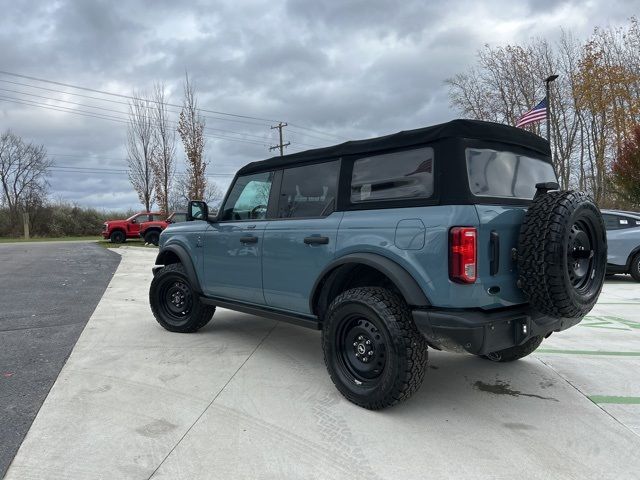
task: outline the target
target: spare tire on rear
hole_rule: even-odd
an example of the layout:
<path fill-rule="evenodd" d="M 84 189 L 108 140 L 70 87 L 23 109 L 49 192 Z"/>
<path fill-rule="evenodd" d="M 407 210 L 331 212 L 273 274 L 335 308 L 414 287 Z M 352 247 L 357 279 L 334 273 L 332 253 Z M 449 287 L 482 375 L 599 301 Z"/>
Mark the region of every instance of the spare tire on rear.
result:
<path fill-rule="evenodd" d="M 576 318 L 585 316 L 594 306 L 601 291 L 606 270 L 607 255 L 606 232 L 600 211 L 590 197 L 584 193 L 571 191 L 555 191 L 537 195 L 528 209 L 521 227 L 518 246 L 517 264 L 519 277 L 519 285 L 534 308 L 547 315 L 559 318 Z"/>

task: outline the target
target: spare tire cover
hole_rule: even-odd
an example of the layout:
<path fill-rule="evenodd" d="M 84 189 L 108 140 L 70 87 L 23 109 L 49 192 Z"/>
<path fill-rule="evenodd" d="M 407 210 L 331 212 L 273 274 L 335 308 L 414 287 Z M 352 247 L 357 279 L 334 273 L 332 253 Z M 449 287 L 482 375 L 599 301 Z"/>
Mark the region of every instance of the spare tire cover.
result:
<path fill-rule="evenodd" d="M 532 306 L 542 313 L 559 318 L 576 318 L 585 316 L 596 303 L 603 285 L 606 270 L 607 254 L 606 233 L 603 220 L 599 210 L 591 198 L 584 193 L 571 191 L 556 191 L 538 195 L 527 210 L 519 235 L 517 262 L 519 279 L 518 283 Z"/>

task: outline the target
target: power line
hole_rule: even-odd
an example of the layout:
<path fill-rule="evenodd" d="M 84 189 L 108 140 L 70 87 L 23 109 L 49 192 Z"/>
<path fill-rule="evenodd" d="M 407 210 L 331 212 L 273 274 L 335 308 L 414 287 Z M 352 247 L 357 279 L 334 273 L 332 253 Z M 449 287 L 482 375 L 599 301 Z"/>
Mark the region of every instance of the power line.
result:
<path fill-rule="evenodd" d="M 124 169 L 93 167 L 70 166 L 54 164 L 54 165 L 48 168 L 51 170 L 69 173 L 92 174 L 128 175 L 130 170 Z M 235 173 L 209 173 L 204 176 L 213 178 L 218 177 L 231 177 L 235 176 Z M 187 172 L 175 172 L 175 176 L 184 176 L 188 175 Z"/>
<path fill-rule="evenodd" d="M 4 91 L 27 96 L 32 96 L 41 99 L 55 101 L 53 102 L 67 103 L 72 105 L 85 107 L 124 115 L 128 117 L 129 113 L 117 110 L 77 102 L 33 94 L 10 89 L 0 88 L 0 91 Z M 269 140 L 265 137 L 241 132 L 205 127 L 204 130 L 217 131 L 256 138 L 265 141 Z M 173 120 L 169 120 L 167 121 L 177 126 L 177 122 Z M 26 101 L 32 101 L 31 99 Z M 117 103 L 123 103 L 122 101 Z M 66 108 L 65 106 L 60 108 Z"/>
<path fill-rule="evenodd" d="M 103 94 L 131 100 L 137 100 L 136 97 L 128 95 L 109 92 L 102 90 L 59 82 L 10 72 L 0 70 L 0 74 L 36 81 L 77 89 L 90 92 Z M 277 122 L 277 120 L 263 118 L 212 110 L 198 108 L 199 111 L 220 115 L 263 121 L 269 123 Z M 166 103 L 167 106 L 182 108 L 181 105 Z M 147 100 L 153 103 L 159 103 L 151 99 Z"/>
<path fill-rule="evenodd" d="M 20 99 L 13 97 L 0 97 L 2 99 L 16 103 L 25 102 L 29 102 L 29 105 L 39 107 L 53 109 L 65 109 L 57 111 L 64 111 L 74 114 L 78 112 L 89 115 L 100 115 L 96 118 L 119 120 L 123 123 L 129 123 L 128 117 L 116 117 L 109 115 L 105 115 L 98 112 L 89 112 L 62 106 L 46 104 L 27 99 Z M 62 103 L 89 108 L 129 116 L 128 112 L 117 110 L 60 99 L 13 90 L 0 88 L 0 91 L 4 91 Z M 252 140 L 255 138 L 260 140 L 267 141 L 268 139 L 262 136 L 241 132 L 205 127 L 204 130 L 227 133 L 253 138 L 238 138 L 225 136 L 218 134 L 204 134 L 209 137 L 215 138 L 235 140 L 258 144 L 264 146 L 268 146 L 267 143 L 263 143 Z M 297 145 L 308 146 L 314 148 L 319 148 L 321 146 L 295 141 Z M 167 121 L 176 127 L 179 123 L 173 120 Z"/>
<path fill-rule="evenodd" d="M 0 74 L 40 82 L 96 93 L 133 100 L 137 97 L 105 91 L 97 89 L 69 84 L 11 72 L 0 70 Z M 209 113 L 237 118 L 250 119 L 269 123 L 269 124 L 281 121 L 246 115 L 236 114 L 220 111 L 198 108 L 199 111 Z M 297 124 L 290 124 L 298 128 L 319 134 L 346 140 L 348 139 L 345 137 L 325 132 L 307 127 Z M 181 105 L 166 103 L 167 106 L 182 108 Z M 153 100 L 148 100 L 154 103 L 158 103 Z"/>
<path fill-rule="evenodd" d="M 7 80 L 5 79 L 0 79 L 0 82 L 6 83 L 14 85 L 47 91 L 57 93 L 105 102 L 119 104 L 129 106 L 129 102 L 120 101 L 116 100 L 81 94 L 79 93 L 49 88 L 41 86 Z M 261 123 L 222 117 L 216 117 L 209 115 L 201 115 L 207 119 L 224 121 L 256 126 L 265 127 L 269 125 L 269 123 Z M 167 109 L 173 113 L 178 113 L 178 110 Z"/>
<path fill-rule="evenodd" d="M 8 101 L 14 103 L 42 108 L 67 113 L 100 119 L 113 121 L 118 123 L 129 124 L 129 121 L 124 119 L 123 117 L 117 117 L 96 112 L 89 112 L 82 110 L 74 109 L 62 106 L 53 105 L 49 105 L 25 99 L 18 99 L 14 97 L 6 97 L 0 96 L 0 100 Z M 263 146 L 267 146 L 268 144 L 249 139 L 244 139 L 213 134 L 209 134 L 205 133 L 204 136 L 212 138 L 216 138 L 226 140 Z M 175 124 L 177 122 L 171 121 L 168 122 Z"/>

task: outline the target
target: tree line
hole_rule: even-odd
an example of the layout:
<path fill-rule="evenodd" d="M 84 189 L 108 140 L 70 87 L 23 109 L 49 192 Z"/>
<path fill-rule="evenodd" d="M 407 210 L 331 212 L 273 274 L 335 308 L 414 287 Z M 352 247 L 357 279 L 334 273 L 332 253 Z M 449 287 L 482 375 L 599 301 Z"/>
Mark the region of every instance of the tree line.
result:
<path fill-rule="evenodd" d="M 208 184 L 206 176 L 207 162 L 204 155 L 205 143 L 204 131 L 206 124 L 204 117 L 199 113 L 196 89 L 186 73 L 183 88 L 183 101 L 176 127 L 172 126 L 164 84 L 155 83 L 151 94 L 134 91 L 133 98 L 129 103 L 129 121 L 127 133 L 127 147 L 129 170 L 129 178 L 142 204 L 148 212 L 154 203 L 166 214 L 173 210 L 184 208 L 189 199 L 203 199 L 210 201 L 220 198 L 220 193 L 214 183 Z M 175 144 L 177 133 L 181 139 L 186 159 L 186 174 L 176 175 L 175 161 L 176 149 Z"/>
<path fill-rule="evenodd" d="M 640 166 L 627 159 L 639 147 L 640 138 L 633 131 L 640 122 L 640 26 L 636 18 L 631 18 L 626 25 L 619 27 L 596 28 L 590 38 L 581 41 L 566 30 L 557 42 L 534 38 L 526 43 L 501 46 L 486 45 L 477 52 L 476 62 L 466 70 L 446 80 L 449 89 L 450 103 L 467 117 L 515 125 L 519 117 L 538 103 L 545 95 L 544 79 L 555 73 L 560 77 L 550 84 L 550 129 L 553 160 L 562 188 L 574 188 L 589 192 L 601 207 L 639 208 L 640 202 L 639 174 L 628 165 Z M 544 135 L 542 122 L 525 126 L 527 130 Z"/>

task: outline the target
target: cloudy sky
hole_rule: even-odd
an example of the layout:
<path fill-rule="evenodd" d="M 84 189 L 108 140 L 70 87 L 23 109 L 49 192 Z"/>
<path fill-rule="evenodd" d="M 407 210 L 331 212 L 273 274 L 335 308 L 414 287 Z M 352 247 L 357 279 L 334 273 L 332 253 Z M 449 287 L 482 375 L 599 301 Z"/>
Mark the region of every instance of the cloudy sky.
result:
<path fill-rule="evenodd" d="M 443 122 L 458 116 L 449 106 L 445 79 L 467 68 L 474 60 L 475 51 L 483 45 L 521 42 L 535 36 L 556 39 L 564 27 L 585 39 L 595 26 L 620 25 L 639 10 L 639 0 L 558 1 L 548 0 L 429 1 L 425 0 L 250 0 L 179 2 L 174 0 L 124 1 L 97 0 L 3 1 L 1 5 L 0 26 L 0 118 L 0 132 L 9 129 L 28 140 L 44 144 L 57 165 L 50 178 L 52 198 L 105 209 L 137 209 L 141 207 L 126 177 L 126 99 L 73 88 L 69 85 L 130 96 L 132 90 L 150 90 L 154 82 L 164 82 L 172 103 L 181 104 L 181 82 L 187 70 L 197 86 L 201 108 L 207 109 L 207 150 L 210 179 L 225 189 L 233 173 L 245 163 L 271 156 L 268 147 L 276 142 L 275 131 L 268 128 L 276 121 L 290 122 L 284 133 L 291 152 Z M 177 144 L 179 170 L 184 170 L 181 144 Z"/>

